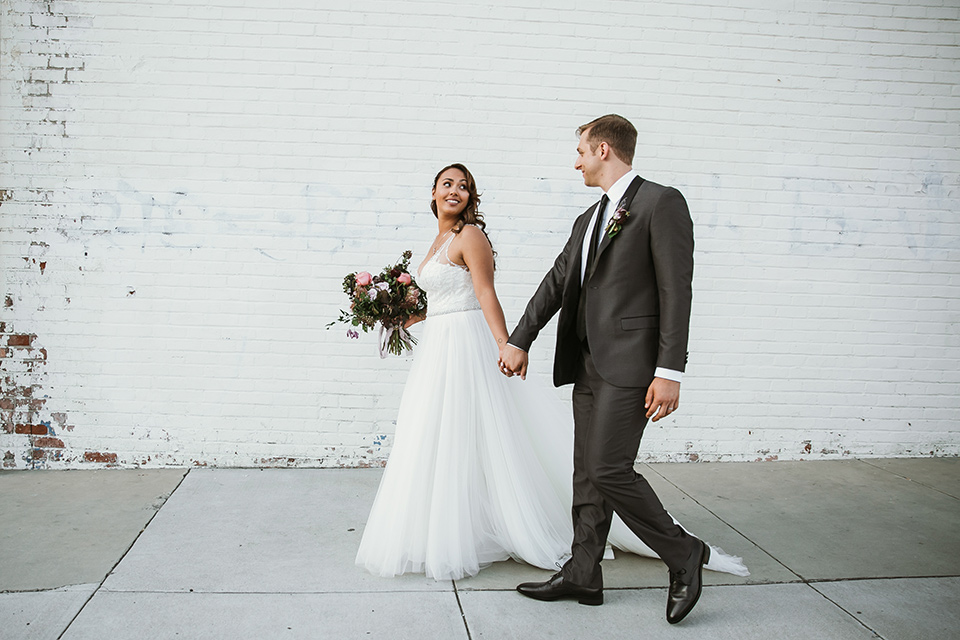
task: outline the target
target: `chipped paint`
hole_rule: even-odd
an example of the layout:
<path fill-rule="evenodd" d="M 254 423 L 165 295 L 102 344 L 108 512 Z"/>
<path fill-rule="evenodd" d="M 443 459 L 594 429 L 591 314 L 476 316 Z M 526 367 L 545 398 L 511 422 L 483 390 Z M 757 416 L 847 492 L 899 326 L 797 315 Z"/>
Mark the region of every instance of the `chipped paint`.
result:
<path fill-rule="evenodd" d="M 70 454 L 68 446 L 56 428 L 69 432 L 73 430 L 65 412 L 48 413 L 47 407 L 49 399 L 43 390 L 48 359 L 48 350 L 40 345 L 38 335 L 15 330 L 10 322 L 2 322 L 0 326 L 0 344 L 5 344 L 0 351 L 0 431 L 11 436 L 22 436 L 19 445 L 19 454 L 9 450 L 4 454 L 3 468 L 16 468 L 18 457 L 28 469 L 46 468 L 50 462 L 68 462 L 74 459 Z"/>
<path fill-rule="evenodd" d="M 117 453 L 85 451 L 82 458 L 87 462 L 102 463 L 109 465 L 113 465 L 117 464 Z"/>

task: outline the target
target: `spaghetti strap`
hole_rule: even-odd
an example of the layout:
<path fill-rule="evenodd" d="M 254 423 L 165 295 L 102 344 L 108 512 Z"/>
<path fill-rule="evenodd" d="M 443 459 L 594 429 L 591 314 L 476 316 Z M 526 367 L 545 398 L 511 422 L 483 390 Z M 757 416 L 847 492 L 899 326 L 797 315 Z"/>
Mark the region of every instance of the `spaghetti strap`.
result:
<path fill-rule="evenodd" d="M 449 252 L 449 247 L 456 236 L 456 234 L 452 233 L 450 238 L 446 241 L 442 247 L 443 251 L 443 256 L 445 260 L 445 264 L 457 267 L 465 271 L 469 271 L 469 268 L 465 265 L 458 264 L 453 262 L 449 257 L 448 250 Z"/>
<path fill-rule="evenodd" d="M 444 251 L 445 256 L 450 245 L 456 236 L 456 233 L 451 231 L 448 238 L 441 247 Z"/>

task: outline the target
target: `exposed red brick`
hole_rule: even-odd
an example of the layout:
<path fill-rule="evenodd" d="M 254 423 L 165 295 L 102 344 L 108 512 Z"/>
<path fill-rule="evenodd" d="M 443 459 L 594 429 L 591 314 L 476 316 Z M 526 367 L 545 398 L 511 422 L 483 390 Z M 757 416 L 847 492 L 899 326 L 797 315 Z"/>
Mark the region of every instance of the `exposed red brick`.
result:
<path fill-rule="evenodd" d="M 14 407 L 14 403 L 12 399 L 7 397 L 2 397 L 4 398 L 0 398 L 0 410 L 12 410 Z"/>
<path fill-rule="evenodd" d="M 34 439 L 33 444 L 35 447 L 50 448 L 64 448 L 64 443 L 58 438 L 45 436 L 43 437 L 38 437 Z"/>
<path fill-rule="evenodd" d="M 19 434 L 34 435 L 45 435 L 48 433 L 48 429 L 45 425 L 23 424 L 17 424 L 15 427 L 15 433 Z"/>
<path fill-rule="evenodd" d="M 112 464 L 116 464 L 117 460 L 117 454 L 113 453 L 105 453 L 88 451 L 84 453 L 84 461 L 88 462 L 92 462 Z"/>
<path fill-rule="evenodd" d="M 4 358 L 8 357 L 9 353 L 9 350 L 5 347 L 0 347 L 0 358 Z"/>
<path fill-rule="evenodd" d="M 28 334 L 14 334 L 9 337 L 7 342 L 8 346 L 30 346 L 32 341 L 35 336 Z"/>

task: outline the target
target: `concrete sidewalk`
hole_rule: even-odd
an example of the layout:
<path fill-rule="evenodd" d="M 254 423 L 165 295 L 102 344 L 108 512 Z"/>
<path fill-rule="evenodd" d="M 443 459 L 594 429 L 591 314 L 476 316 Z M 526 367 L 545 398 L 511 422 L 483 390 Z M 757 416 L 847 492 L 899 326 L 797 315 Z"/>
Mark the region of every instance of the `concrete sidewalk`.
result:
<path fill-rule="evenodd" d="M 280 638 L 500 639 L 583 638 L 705 639 L 960 638 L 960 458 L 755 463 L 653 464 L 640 466 L 672 513 L 694 533 L 743 558 L 753 574 L 746 579 L 705 571 L 705 591 L 695 611 L 680 625 L 670 627 L 664 619 L 667 573 L 661 562 L 622 554 L 604 565 L 607 602 L 601 607 L 585 607 L 573 602 L 544 603 L 526 599 L 513 591 L 517 582 L 547 578 L 550 573 L 511 562 L 499 563 L 466 580 L 438 583 L 418 575 L 382 580 L 357 569 L 352 562 L 381 473 L 377 470 L 181 470 L 23 471 L 0 473 L 0 637 L 7 639 Z"/>

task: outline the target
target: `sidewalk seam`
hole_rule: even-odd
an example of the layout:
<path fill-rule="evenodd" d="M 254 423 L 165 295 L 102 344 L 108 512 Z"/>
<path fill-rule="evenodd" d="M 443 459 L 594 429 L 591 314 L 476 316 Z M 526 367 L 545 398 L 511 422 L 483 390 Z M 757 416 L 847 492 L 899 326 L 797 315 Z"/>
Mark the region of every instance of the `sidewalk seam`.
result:
<path fill-rule="evenodd" d="M 759 544 L 705 505 L 670 479 L 665 476 L 655 469 L 644 463 L 644 466 L 675 488 L 717 519 L 741 536 L 789 572 L 797 577 L 800 582 L 808 581 L 802 576 L 785 564 Z"/>
<path fill-rule="evenodd" d="M 93 598 L 101 589 L 106 581 L 117 567 L 123 560 L 155 518 L 159 512 L 166 504 L 179 488 L 192 470 L 188 468 L 175 487 L 169 493 L 164 501 L 154 512 L 139 532 L 104 577 L 57 637 L 57 640 L 62 640 L 63 637 Z"/>
<path fill-rule="evenodd" d="M 459 591 L 457 587 L 456 580 L 452 581 L 453 591 L 455 595 L 458 607 L 459 608 L 467 636 L 467 640 L 472 640 L 472 636 L 469 627 L 468 623 L 459 595 Z"/>
<path fill-rule="evenodd" d="M 873 634 L 875 638 L 879 638 L 882 640 L 886 640 L 883 636 L 873 629 L 868 626 L 854 614 L 819 590 L 814 584 L 807 583 L 807 586 L 841 611 L 842 611 L 868 631 Z"/>

